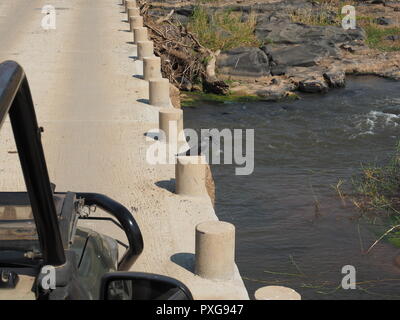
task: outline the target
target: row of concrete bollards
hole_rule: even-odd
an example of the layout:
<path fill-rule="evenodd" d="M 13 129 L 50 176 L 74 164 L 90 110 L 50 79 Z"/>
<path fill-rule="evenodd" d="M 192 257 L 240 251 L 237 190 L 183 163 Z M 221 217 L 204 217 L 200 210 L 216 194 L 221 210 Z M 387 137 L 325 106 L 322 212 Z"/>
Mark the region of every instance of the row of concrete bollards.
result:
<path fill-rule="evenodd" d="M 132 0 L 125 0 L 124 3 L 133 36 L 133 41 L 137 46 L 137 59 L 143 63 L 143 79 L 149 83 L 149 104 L 160 108 L 159 113 L 159 128 L 164 134 L 164 139 L 167 144 L 173 144 L 178 146 L 179 141 L 183 142 L 183 111 L 180 109 L 173 108 L 170 99 L 170 84 L 168 79 L 162 77 L 161 68 L 161 58 L 154 55 L 154 46 L 153 41 L 149 41 L 148 33 L 148 29 L 143 26 L 143 18 L 140 14 L 140 10 L 136 5 L 136 1 Z M 206 162 L 203 157 L 193 156 L 178 156 L 176 163 L 176 193 L 188 196 L 198 196 L 207 195 L 207 191 L 205 186 Z"/>
<path fill-rule="evenodd" d="M 159 128 L 164 134 L 165 143 L 177 145 L 184 140 L 183 129 L 183 111 L 172 106 L 170 99 L 170 84 L 168 79 L 162 77 L 161 68 L 161 58 L 154 55 L 154 42 L 149 41 L 148 30 L 144 25 L 143 20 L 135 0 L 122 0 L 133 37 L 133 42 L 137 47 L 137 59 L 143 62 L 143 79 L 149 83 L 149 104 L 160 108 L 159 113 Z M 196 225 L 195 244 L 195 274 L 206 279 L 220 281 L 226 281 L 233 280 L 235 273 L 235 228 L 232 224 L 217 220 L 204 222 Z M 207 195 L 206 182 L 206 161 L 203 155 L 193 155 L 187 156 L 177 155 L 175 171 L 176 183 L 176 194 L 185 196 L 198 197 Z M 256 299 L 263 300 L 273 300 L 285 298 L 292 299 L 298 299 L 299 295 L 292 289 L 281 287 L 276 287 L 280 290 L 270 290 L 271 287 L 264 287 L 256 291 Z M 279 291 L 280 297 L 276 296 Z"/>

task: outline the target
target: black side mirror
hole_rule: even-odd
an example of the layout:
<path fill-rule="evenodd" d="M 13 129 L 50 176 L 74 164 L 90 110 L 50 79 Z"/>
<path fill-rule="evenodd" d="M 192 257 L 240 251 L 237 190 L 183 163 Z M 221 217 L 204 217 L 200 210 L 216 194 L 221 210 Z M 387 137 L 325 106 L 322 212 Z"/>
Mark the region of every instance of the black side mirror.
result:
<path fill-rule="evenodd" d="M 100 300 L 193 300 L 193 297 L 189 289 L 181 282 L 172 278 L 160 275 L 146 273 L 132 272 L 115 272 L 111 273 L 108 273 L 103 276 L 101 281 L 100 296 Z"/>

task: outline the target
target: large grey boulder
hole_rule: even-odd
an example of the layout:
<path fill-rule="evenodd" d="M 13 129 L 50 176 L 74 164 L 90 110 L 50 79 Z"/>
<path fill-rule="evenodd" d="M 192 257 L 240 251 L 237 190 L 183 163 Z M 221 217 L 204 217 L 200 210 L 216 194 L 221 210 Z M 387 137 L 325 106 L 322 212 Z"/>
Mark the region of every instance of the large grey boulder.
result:
<path fill-rule="evenodd" d="M 316 45 L 322 41 L 333 44 L 349 42 L 356 40 L 361 40 L 365 39 L 365 32 L 361 29 L 351 30 L 353 29 L 346 30 L 340 27 L 332 26 L 312 26 L 299 23 L 284 22 L 272 23 L 265 23 L 259 20 L 256 27 L 256 35 L 261 41 L 270 42 L 273 44 L 297 44 L 312 43 Z"/>
<path fill-rule="evenodd" d="M 375 19 L 374 20 L 374 21 L 376 24 L 383 25 L 385 26 L 390 25 L 394 23 L 392 19 L 384 17 L 379 17 Z"/>
<path fill-rule="evenodd" d="M 299 82 L 299 88 L 298 86 L 299 91 L 310 93 L 324 93 L 328 91 L 328 87 L 325 81 L 324 81 L 320 79 L 306 79 L 308 80 L 303 80 Z"/>
<path fill-rule="evenodd" d="M 282 66 L 279 70 L 283 67 L 308 67 L 316 65 L 321 58 L 326 57 L 334 57 L 336 58 L 340 56 L 340 51 L 339 46 L 344 43 L 355 43 L 365 38 L 365 34 L 361 29 L 351 30 L 345 30 L 339 27 L 331 26 L 311 26 L 299 23 L 294 23 L 282 21 L 277 23 L 266 23 L 260 20 L 256 30 L 258 38 L 270 44 L 263 47 L 263 50 L 269 57 L 273 66 L 273 73 L 275 73 L 276 66 Z"/>
<path fill-rule="evenodd" d="M 275 46 L 271 45 L 263 46 L 262 49 L 270 58 L 274 65 L 291 66 L 297 66 L 308 67 L 316 65 L 318 61 L 321 57 L 330 56 L 336 56 L 339 54 L 339 50 L 334 46 L 330 46 L 329 44 L 325 44 L 321 43 L 320 45 L 308 44 L 284 45 L 277 45 Z"/>
<path fill-rule="evenodd" d="M 390 35 L 384 38 L 387 40 L 393 41 L 397 41 L 400 40 L 400 35 Z"/>
<path fill-rule="evenodd" d="M 217 69 L 220 74 L 233 76 L 244 77 L 262 77 L 270 75 L 270 69 L 269 60 L 266 54 L 262 50 L 258 48 L 247 47 L 243 47 L 225 51 L 220 54 L 217 59 Z"/>
<path fill-rule="evenodd" d="M 343 71 L 331 71 L 333 70 L 323 73 L 323 76 L 326 81 L 331 88 L 345 87 L 345 72 Z"/>
<path fill-rule="evenodd" d="M 180 0 L 178 1 L 167 1 L 172 5 L 166 5 L 160 6 L 159 3 L 155 4 L 150 4 L 150 8 L 148 10 L 147 14 L 152 17 L 156 19 L 166 17 L 173 10 L 172 21 L 178 21 L 183 24 L 187 24 L 195 9 L 195 5 L 183 5 L 177 6 L 173 4 L 175 3 L 184 2 Z"/>

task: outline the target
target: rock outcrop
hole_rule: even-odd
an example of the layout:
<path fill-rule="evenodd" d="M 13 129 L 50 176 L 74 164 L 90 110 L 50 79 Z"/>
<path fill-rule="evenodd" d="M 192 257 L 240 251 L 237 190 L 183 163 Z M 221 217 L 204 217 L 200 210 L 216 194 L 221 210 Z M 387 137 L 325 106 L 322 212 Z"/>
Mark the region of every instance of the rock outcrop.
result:
<path fill-rule="evenodd" d="M 265 77 L 270 75 L 270 65 L 268 56 L 264 52 L 264 51 L 258 48 L 249 48 L 245 47 L 230 50 L 223 52 L 218 56 L 217 63 L 217 67 L 220 74 L 231 76 L 236 76 L 245 78 L 250 77 L 256 78 Z"/>
<path fill-rule="evenodd" d="M 371 74 L 400 80 L 400 52 L 384 52 L 369 48 L 366 44 L 367 33 L 361 28 L 345 30 L 337 24 L 337 11 L 333 10 L 324 12 L 326 25 L 309 25 L 297 22 L 293 18 L 293 14 L 303 11 L 314 14 L 321 4 L 305 0 L 256 0 L 243 1 L 221 0 L 217 2 L 205 2 L 210 13 L 227 10 L 240 13 L 244 22 L 252 15 L 256 17 L 255 35 L 263 45 L 259 48 L 243 46 L 221 52 L 216 59 L 216 78 L 224 80 L 234 80 L 235 85 L 229 90 L 243 94 L 255 94 L 267 100 L 275 100 L 292 95 L 296 91 L 311 93 L 323 93 L 333 88 L 345 87 L 345 74 Z M 166 0 L 161 3 L 157 1 L 146 1 L 149 5 L 148 13 L 156 17 L 171 15 L 172 22 L 187 24 L 196 7 L 191 1 L 175 0 Z M 383 28 L 400 27 L 400 3 L 396 4 L 373 0 L 365 2 L 358 13 L 365 16 L 365 10 L 373 13 L 375 23 Z M 396 31 L 386 36 L 385 41 L 395 43 L 400 41 L 400 36 Z M 216 92 L 215 88 L 221 88 L 220 93 L 227 93 L 227 88 L 220 86 L 213 86 L 212 90 L 206 86 L 202 90 Z M 187 89 L 193 87 L 188 84 Z M 180 81 L 183 85 L 186 81 Z"/>

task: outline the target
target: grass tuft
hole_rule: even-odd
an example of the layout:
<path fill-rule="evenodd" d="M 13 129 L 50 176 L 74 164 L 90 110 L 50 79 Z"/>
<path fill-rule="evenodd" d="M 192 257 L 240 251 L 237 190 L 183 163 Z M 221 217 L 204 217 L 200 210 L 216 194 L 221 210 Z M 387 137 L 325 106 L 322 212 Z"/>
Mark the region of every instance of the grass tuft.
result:
<path fill-rule="evenodd" d="M 196 35 L 202 45 L 214 51 L 219 50 L 226 50 L 234 48 L 247 46 L 252 47 L 259 47 L 262 43 L 256 38 L 255 33 L 256 19 L 254 15 L 250 14 L 247 19 L 243 19 L 243 14 L 229 11 L 210 13 L 204 6 L 197 6 L 188 24 L 188 29 Z"/>
<path fill-rule="evenodd" d="M 395 154 L 391 158 L 386 165 L 371 165 L 363 167 L 361 176 L 353 180 L 353 184 L 355 187 L 357 193 L 363 197 L 364 207 L 367 210 L 372 210 L 381 213 L 395 214 L 400 220 L 400 142 L 396 148 Z"/>
<path fill-rule="evenodd" d="M 371 220 L 374 221 L 377 216 L 383 223 L 387 229 L 377 241 L 378 242 L 384 238 L 396 246 L 400 246 L 400 233 L 399 229 L 400 221 L 400 143 L 399 143 L 394 154 L 385 165 L 371 165 L 363 167 L 361 175 L 353 180 L 353 185 L 357 194 L 352 202 L 364 213 L 372 213 L 375 217 Z M 376 244 L 374 243 L 368 251 Z"/>
<path fill-rule="evenodd" d="M 386 28 L 379 26 L 373 23 L 369 23 L 362 27 L 366 30 L 367 38 L 366 42 L 370 48 L 374 48 L 383 51 L 400 51 L 400 40 L 395 41 L 387 40 L 387 36 L 394 35 L 400 35 L 400 27 L 396 27 Z"/>
<path fill-rule="evenodd" d="M 298 23 L 302 23 L 307 25 L 326 26 L 333 25 L 338 27 L 341 23 L 340 9 L 335 3 L 327 2 L 321 2 L 318 7 L 314 8 L 310 8 L 291 10 L 287 11 L 292 22 Z"/>

